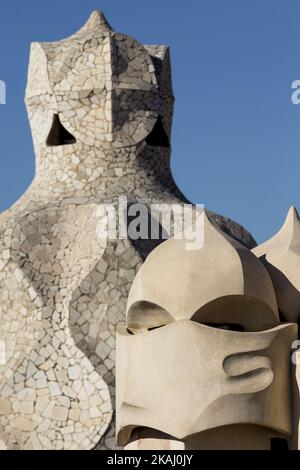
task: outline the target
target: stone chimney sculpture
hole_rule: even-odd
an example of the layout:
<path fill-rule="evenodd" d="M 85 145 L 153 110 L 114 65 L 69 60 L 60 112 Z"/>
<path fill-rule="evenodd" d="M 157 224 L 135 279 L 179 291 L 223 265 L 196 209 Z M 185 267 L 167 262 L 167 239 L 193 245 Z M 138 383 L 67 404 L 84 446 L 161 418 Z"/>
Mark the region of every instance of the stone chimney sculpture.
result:
<path fill-rule="evenodd" d="M 126 35 L 114 32 L 100 12 L 94 12 L 82 29 L 69 38 L 54 43 L 33 43 L 31 49 L 26 99 L 36 158 L 36 175 L 29 189 L 13 207 L 0 215 L 0 446 L 4 449 L 102 449 L 115 447 L 114 407 L 115 387 L 115 328 L 124 321 L 128 294 L 135 275 L 148 255 L 163 239 L 143 239 L 99 237 L 99 208 L 107 204 L 118 210 L 120 197 L 127 197 L 127 202 L 122 214 L 125 221 L 132 204 L 142 202 L 148 207 L 154 202 L 185 205 L 189 203 L 176 186 L 170 170 L 171 132 L 174 99 L 172 89 L 169 49 L 165 46 L 145 46 Z M 251 235 L 238 224 L 208 211 L 211 223 L 249 248 L 256 245 Z M 286 347 L 285 341 L 293 328 L 287 327 L 259 337 L 259 343 L 269 343 L 272 335 Z M 274 325 L 278 319 L 273 298 L 265 317 Z M 278 417 L 280 429 L 289 430 L 288 411 Z M 266 423 L 273 422 L 268 416 Z"/>
<path fill-rule="evenodd" d="M 297 273 L 300 268 L 299 231 L 300 221 L 292 210 L 284 227 L 274 238 L 251 251 L 213 226 L 203 213 L 204 245 L 198 250 L 186 250 L 186 240 L 170 239 L 152 251 L 140 269 L 133 283 L 128 299 L 126 325 L 118 327 L 117 342 L 117 442 L 128 449 L 258 449 L 285 448 L 298 449 L 299 405 L 299 389 L 300 381 L 299 366 L 292 367 L 292 345 L 298 345 L 296 320 L 300 318 L 300 309 Z M 255 255 L 266 257 L 267 267 Z M 299 363 L 299 353 L 295 352 L 296 358 Z M 281 308 L 279 313 L 277 301 Z"/>

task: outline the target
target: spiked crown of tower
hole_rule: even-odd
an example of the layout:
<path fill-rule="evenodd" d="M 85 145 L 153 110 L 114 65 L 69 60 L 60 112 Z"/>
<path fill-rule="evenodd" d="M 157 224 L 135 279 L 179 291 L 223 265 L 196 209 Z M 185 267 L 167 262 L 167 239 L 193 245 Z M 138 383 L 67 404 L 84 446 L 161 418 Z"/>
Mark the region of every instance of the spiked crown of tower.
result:
<path fill-rule="evenodd" d="M 114 88 L 150 91 L 173 97 L 171 78 L 169 48 L 165 46 L 155 45 L 143 45 L 131 37 L 114 31 L 108 23 L 102 12 L 95 11 L 81 29 L 73 35 L 63 40 L 55 42 L 34 42 L 31 46 L 30 62 L 26 95 L 27 99 L 37 95 L 58 93 L 62 92 L 101 89 L 105 87 L 109 90 Z"/>

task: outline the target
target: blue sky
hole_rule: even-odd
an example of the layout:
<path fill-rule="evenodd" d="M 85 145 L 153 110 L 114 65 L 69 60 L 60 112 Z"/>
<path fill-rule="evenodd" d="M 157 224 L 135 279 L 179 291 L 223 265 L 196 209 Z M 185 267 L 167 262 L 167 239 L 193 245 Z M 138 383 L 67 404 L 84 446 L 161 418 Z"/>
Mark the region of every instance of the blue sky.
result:
<path fill-rule="evenodd" d="M 52 0 L 47 2 L 38 0 L 10 0 L 0 3 L 0 79 L 7 83 L 7 105 L 0 105 L 0 211 L 6 209 L 26 190 L 34 175 L 34 157 L 30 132 L 24 105 L 24 96 L 30 43 L 34 41 L 51 41 L 64 38 L 79 29 L 94 9 L 102 9 L 115 30 L 129 34 L 141 42 L 167 44 L 171 46 L 174 91 L 176 99 L 172 144 L 173 148 L 172 165 L 174 177 L 184 193 L 195 203 L 202 203 L 210 209 L 234 219 L 248 228 L 259 242 L 271 236 L 281 225 L 289 206 L 296 205 L 300 210 L 300 105 L 296 106 L 291 103 L 291 83 L 300 78 L 300 0 L 188 0 L 184 2 L 175 0 Z"/>

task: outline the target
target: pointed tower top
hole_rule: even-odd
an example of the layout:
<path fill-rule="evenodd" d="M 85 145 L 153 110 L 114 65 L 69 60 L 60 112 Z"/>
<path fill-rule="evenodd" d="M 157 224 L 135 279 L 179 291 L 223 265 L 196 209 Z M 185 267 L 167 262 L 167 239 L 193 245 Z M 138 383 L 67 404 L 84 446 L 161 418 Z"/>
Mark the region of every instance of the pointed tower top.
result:
<path fill-rule="evenodd" d="M 300 234 L 300 219 L 296 208 L 293 205 L 289 210 L 287 216 L 283 225 L 281 229 L 278 234 L 279 235 L 283 236 L 283 239 L 289 247 L 291 249 L 297 246 L 299 250 Z"/>
<path fill-rule="evenodd" d="M 282 228 L 287 227 L 289 227 L 293 229 L 293 230 L 299 226 L 299 215 L 296 208 L 293 206 L 291 206 L 286 217 L 284 224 Z"/>
<path fill-rule="evenodd" d="M 96 30 L 104 32 L 102 33 L 107 33 L 112 31 L 111 27 L 107 21 L 102 11 L 94 10 L 91 14 L 89 18 L 85 24 L 78 32 L 79 34 L 90 32 L 88 31 Z"/>
<path fill-rule="evenodd" d="M 299 321 L 300 302 L 300 219 L 296 208 L 292 206 L 289 210 L 287 216 L 283 225 L 277 233 L 271 238 L 262 244 L 252 250 L 255 255 L 263 260 L 271 276 L 276 293 L 279 307 L 285 321 Z"/>
<path fill-rule="evenodd" d="M 291 249 L 296 246 L 299 246 L 300 236 L 300 219 L 297 210 L 294 206 L 291 206 L 288 212 L 285 220 L 282 226 L 276 234 L 268 240 L 252 250 L 257 256 L 261 256 L 267 253 L 278 251 L 278 246 L 287 249 Z"/>

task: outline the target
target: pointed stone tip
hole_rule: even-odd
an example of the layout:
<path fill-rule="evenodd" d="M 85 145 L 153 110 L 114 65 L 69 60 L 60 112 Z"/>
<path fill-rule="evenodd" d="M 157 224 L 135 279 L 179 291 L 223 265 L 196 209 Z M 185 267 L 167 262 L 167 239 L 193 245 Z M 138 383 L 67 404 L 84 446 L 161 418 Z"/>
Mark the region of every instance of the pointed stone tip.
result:
<path fill-rule="evenodd" d="M 291 206 L 289 209 L 285 222 L 285 224 L 294 223 L 294 222 L 299 220 L 299 215 L 297 210 L 295 206 Z"/>
<path fill-rule="evenodd" d="M 297 210 L 294 206 L 291 206 L 288 212 L 284 223 L 277 235 L 281 236 L 285 240 L 287 245 L 290 245 L 294 243 L 295 239 L 298 239 L 300 234 L 300 219 Z"/>
<path fill-rule="evenodd" d="M 255 255 L 259 257 L 265 256 L 272 253 L 280 252 L 281 249 L 290 249 L 296 242 L 298 245 L 298 240 L 300 240 L 300 218 L 297 210 L 295 206 L 291 206 L 289 209 L 284 222 L 280 229 L 269 239 L 264 242 L 252 250 Z"/>
<path fill-rule="evenodd" d="M 225 235 L 225 233 L 219 228 L 216 225 L 211 218 L 211 217 L 209 216 L 213 214 L 208 210 L 205 208 L 204 207 L 201 213 L 201 217 L 203 218 L 204 226 L 205 227 L 209 227 L 216 231 L 217 232 Z"/>
<path fill-rule="evenodd" d="M 204 242 L 206 239 L 210 239 L 211 236 L 216 237 L 221 237 L 220 240 L 223 239 L 223 240 L 226 244 L 228 243 L 232 245 L 233 241 L 235 243 L 234 239 L 228 235 L 217 226 L 216 225 L 211 219 L 209 215 L 210 211 L 208 211 L 204 207 L 200 215 L 200 219 L 202 222 L 203 226 Z"/>
<path fill-rule="evenodd" d="M 91 14 L 89 18 L 86 23 L 80 31 L 81 32 L 95 29 L 100 30 L 104 32 L 108 32 L 112 31 L 112 29 L 105 17 L 102 11 L 96 10 L 91 13 Z"/>
<path fill-rule="evenodd" d="M 296 207 L 295 206 L 291 206 L 288 212 L 288 213 L 292 213 L 296 216 L 299 217 L 299 215 Z"/>
<path fill-rule="evenodd" d="M 203 225 L 204 230 L 210 229 L 215 230 L 217 230 L 213 223 L 211 221 L 208 214 L 208 211 L 203 207 L 200 211 L 198 208 L 197 212 L 199 213 L 198 218 L 198 220 L 200 220 L 202 225 Z"/>

